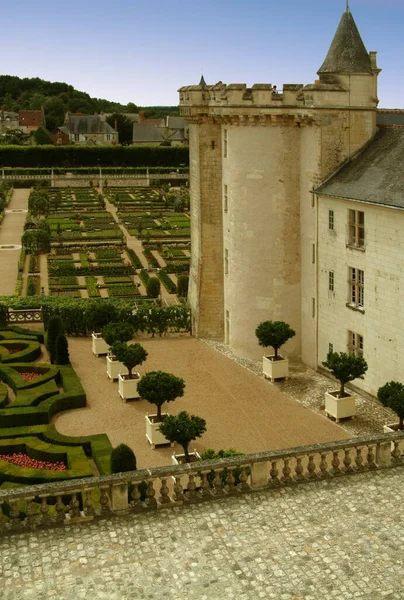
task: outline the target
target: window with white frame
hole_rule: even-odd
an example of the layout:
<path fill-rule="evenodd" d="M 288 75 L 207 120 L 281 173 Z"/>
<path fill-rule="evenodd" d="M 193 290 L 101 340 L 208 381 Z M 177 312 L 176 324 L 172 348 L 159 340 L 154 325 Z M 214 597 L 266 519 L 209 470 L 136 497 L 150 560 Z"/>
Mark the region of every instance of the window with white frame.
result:
<path fill-rule="evenodd" d="M 224 263 L 224 271 L 226 275 L 228 274 L 229 270 L 229 263 L 228 250 L 229 249 L 225 248 Z"/>
<path fill-rule="evenodd" d="M 223 134 L 223 155 L 225 159 L 227 156 L 227 148 L 228 138 L 227 133 L 228 135 L 227 129 L 224 129 Z"/>
<path fill-rule="evenodd" d="M 348 330 L 348 349 L 349 353 L 353 353 L 357 356 L 363 356 L 364 344 L 364 340 L 363 336 L 357 333 Z"/>
<path fill-rule="evenodd" d="M 334 229 L 334 210 L 330 209 L 328 212 L 328 229 L 333 231 Z"/>
<path fill-rule="evenodd" d="M 359 308 L 364 308 L 364 271 L 356 268 L 349 267 L 349 294 L 348 303 L 352 306 Z"/>
<path fill-rule="evenodd" d="M 224 185 L 223 200 L 224 212 L 227 213 L 228 211 L 229 206 L 228 197 L 228 186 L 226 184 Z"/>
<path fill-rule="evenodd" d="M 329 271 L 328 274 L 328 290 L 332 292 L 334 292 L 335 291 L 334 286 L 334 271 Z"/>
<path fill-rule="evenodd" d="M 348 220 L 348 245 L 360 248 L 364 248 L 365 242 L 365 225 L 364 212 L 356 210 L 349 209 Z"/>

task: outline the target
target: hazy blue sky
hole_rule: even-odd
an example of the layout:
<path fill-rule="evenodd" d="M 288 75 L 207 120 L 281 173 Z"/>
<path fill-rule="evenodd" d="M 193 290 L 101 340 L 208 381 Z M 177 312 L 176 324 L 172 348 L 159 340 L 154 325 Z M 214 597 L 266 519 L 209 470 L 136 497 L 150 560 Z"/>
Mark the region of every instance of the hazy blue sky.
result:
<path fill-rule="evenodd" d="M 198 83 L 202 72 L 208 84 L 221 80 L 226 83 L 272 83 L 281 88 L 283 83 L 311 83 L 325 56 L 345 7 L 345 0 L 166 0 L 141 1 L 135 0 L 90 0 L 62 2 L 57 0 L 20 0 L 16 3 L 6 3 L 1 7 L 0 73 L 25 77 L 39 77 L 52 81 L 64 81 L 91 95 L 125 103 L 132 101 L 140 105 L 172 105 L 178 103 L 177 89 L 183 85 Z M 404 0 L 350 0 L 350 7 L 368 51 L 377 49 L 379 65 L 383 70 L 379 78 L 380 107 L 404 107 Z"/>

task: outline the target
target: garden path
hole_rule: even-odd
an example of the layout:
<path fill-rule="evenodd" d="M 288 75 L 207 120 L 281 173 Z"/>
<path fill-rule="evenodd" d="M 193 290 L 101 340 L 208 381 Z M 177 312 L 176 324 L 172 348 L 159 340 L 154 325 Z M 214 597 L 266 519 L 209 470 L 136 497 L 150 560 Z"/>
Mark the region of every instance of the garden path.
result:
<path fill-rule="evenodd" d="M 0 271 L 1 275 L 0 282 L 0 295 L 13 295 L 15 291 L 21 247 L 21 237 L 24 231 L 24 225 L 28 208 L 28 201 L 30 190 L 24 189 L 15 189 L 9 204 L 5 211 L 4 217 L 0 227 Z M 15 244 L 16 248 L 3 249 L 2 246 L 14 246 Z"/>
<path fill-rule="evenodd" d="M 185 378 L 185 396 L 164 407 L 173 415 L 184 409 L 207 420 L 207 430 L 201 439 L 192 444 L 191 448 L 201 452 L 208 448 L 222 449 L 232 447 L 247 453 L 343 439 L 350 437 L 341 427 L 306 408 L 279 390 L 276 386 L 256 375 L 199 340 L 186 336 L 165 338 L 137 338 L 149 353 L 147 360 L 138 370 L 142 373 L 160 369 Z M 145 414 L 154 412 L 153 406 L 142 400 L 123 403 L 118 393 L 118 385 L 107 378 L 105 357 L 95 357 L 91 350 L 91 340 L 87 338 L 68 338 L 71 361 L 87 393 L 87 404 L 85 408 L 66 411 L 55 416 L 53 421 L 60 432 L 67 435 L 87 435 L 106 432 L 113 446 L 124 443 L 133 448 L 140 468 L 170 464 L 171 448 L 163 446 L 152 451 L 145 437 Z"/>

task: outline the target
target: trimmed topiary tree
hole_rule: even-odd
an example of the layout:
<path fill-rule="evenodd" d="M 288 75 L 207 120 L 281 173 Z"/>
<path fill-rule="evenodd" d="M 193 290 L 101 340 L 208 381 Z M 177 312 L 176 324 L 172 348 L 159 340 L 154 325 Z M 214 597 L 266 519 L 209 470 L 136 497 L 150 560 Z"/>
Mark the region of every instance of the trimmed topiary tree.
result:
<path fill-rule="evenodd" d="M 181 411 L 177 416 L 169 415 L 165 416 L 162 421 L 159 428 L 161 433 L 172 443 L 178 443 L 183 447 L 185 458 L 185 462 L 189 463 L 191 461 L 188 450 L 190 442 L 202 436 L 202 435 L 206 430 L 206 420 L 198 416 L 192 415 L 185 411 Z"/>
<path fill-rule="evenodd" d="M 394 381 L 392 381 L 385 384 L 378 389 L 377 396 L 382 405 L 390 409 L 397 414 L 399 420 L 399 424 L 398 428 L 401 430 L 404 429 L 404 384 Z"/>
<path fill-rule="evenodd" d="M 286 323 L 281 321 L 264 321 L 259 324 L 256 329 L 255 332 L 257 338 L 260 346 L 265 347 L 273 347 L 275 353 L 274 360 L 282 360 L 278 353 L 279 348 L 289 340 L 296 335 L 295 331 Z"/>
<path fill-rule="evenodd" d="M 342 398 L 350 395 L 345 392 L 345 384 L 358 378 L 362 379 L 368 368 L 366 360 L 361 356 L 356 355 L 352 353 L 339 352 L 329 352 L 326 361 L 322 363 L 324 367 L 330 370 L 332 374 L 340 383 L 340 389 L 337 397 Z"/>
<path fill-rule="evenodd" d="M 68 345 L 68 340 L 64 334 L 59 334 L 56 339 L 55 350 L 55 363 L 59 365 L 63 365 L 70 364 L 69 352 Z"/>
<path fill-rule="evenodd" d="M 136 457 L 132 449 L 128 446 L 124 444 L 120 444 L 112 450 L 110 457 L 110 465 L 111 473 L 117 473 L 131 471 L 136 470 L 137 466 Z"/>
<path fill-rule="evenodd" d="M 160 293 L 161 287 L 160 280 L 155 277 L 150 277 L 146 285 L 146 292 L 148 297 L 152 298 L 156 298 L 158 297 Z"/>
<path fill-rule="evenodd" d="M 52 315 L 49 319 L 48 326 L 45 338 L 45 345 L 50 357 L 51 364 L 55 363 L 56 353 L 56 340 L 59 335 L 64 333 L 64 327 L 62 319 L 59 315 Z"/>
<path fill-rule="evenodd" d="M 119 342 L 128 342 L 133 338 L 134 334 L 134 330 L 133 326 L 129 323 L 121 322 L 112 322 L 102 328 L 101 332 L 101 336 L 109 346 L 113 346 L 114 343 Z"/>
<path fill-rule="evenodd" d="M 124 364 L 124 365 L 128 370 L 128 378 L 133 380 L 133 375 L 132 370 L 137 366 L 143 363 L 147 359 L 148 354 L 144 347 L 138 343 L 130 345 L 124 342 L 115 342 L 111 348 L 111 352 L 116 356 L 117 360 Z"/>
<path fill-rule="evenodd" d="M 143 376 L 137 387 L 140 397 L 146 400 L 157 407 L 157 414 L 155 422 L 162 422 L 161 410 L 164 403 L 173 401 L 177 398 L 183 396 L 185 384 L 183 379 L 172 374 L 161 371 L 152 371 Z"/>
<path fill-rule="evenodd" d="M 177 296 L 186 298 L 188 293 L 189 280 L 189 276 L 185 275 L 179 275 L 177 278 Z"/>

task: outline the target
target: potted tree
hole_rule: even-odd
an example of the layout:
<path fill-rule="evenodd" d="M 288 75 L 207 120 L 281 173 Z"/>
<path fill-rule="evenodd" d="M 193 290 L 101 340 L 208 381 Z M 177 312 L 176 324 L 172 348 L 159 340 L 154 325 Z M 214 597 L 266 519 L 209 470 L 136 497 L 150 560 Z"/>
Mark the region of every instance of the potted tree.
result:
<path fill-rule="evenodd" d="M 330 370 L 332 374 L 340 383 L 340 390 L 329 392 L 325 392 L 325 412 L 327 416 L 331 416 L 335 418 L 337 423 L 342 418 L 347 418 L 355 415 L 355 397 L 345 391 L 345 384 L 358 378 L 362 379 L 368 368 L 366 360 L 361 356 L 356 355 L 352 353 L 339 352 L 329 352 L 326 361 L 322 363 L 324 367 Z"/>
<path fill-rule="evenodd" d="M 264 377 L 269 378 L 272 382 L 276 379 L 284 378 L 288 376 L 288 372 L 289 360 L 278 354 L 279 348 L 295 335 L 295 331 L 286 323 L 282 321 L 263 321 L 257 327 L 255 332 L 259 345 L 265 348 L 271 346 L 275 350 L 273 355 L 263 356 L 263 371 Z"/>
<path fill-rule="evenodd" d="M 377 396 L 382 405 L 389 408 L 396 413 L 399 419 L 399 423 L 384 425 L 384 431 L 386 433 L 404 429 L 404 384 L 394 381 L 392 381 L 385 384 L 378 389 Z"/>
<path fill-rule="evenodd" d="M 164 417 L 160 425 L 160 430 L 167 439 L 173 443 L 179 443 L 183 448 L 184 454 L 174 454 L 172 457 L 173 464 L 181 464 L 193 462 L 200 460 L 200 455 L 195 452 L 189 452 L 189 443 L 202 435 L 206 430 L 206 420 L 198 416 L 192 415 L 185 411 L 181 411 L 177 416 L 168 415 Z"/>
<path fill-rule="evenodd" d="M 153 448 L 157 445 L 166 444 L 170 442 L 159 429 L 162 419 L 166 414 L 162 415 L 162 405 L 166 402 L 172 402 L 177 398 L 183 396 L 185 384 L 183 379 L 169 373 L 161 371 L 153 371 L 146 374 L 139 383 L 138 388 L 138 392 L 142 398 L 155 405 L 157 409 L 157 413 L 145 416 L 146 424 L 146 437 Z"/>
<path fill-rule="evenodd" d="M 106 358 L 107 372 L 108 377 L 113 381 L 119 378 L 118 377 L 119 373 L 128 374 L 128 370 L 122 362 L 118 361 L 115 355 L 111 351 L 111 347 L 117 342 L 128 342 L 133 338 L 134 332 L 133 326 L 130 323 L 118 322 L 116 323 L 110 323 L 102 328 L 101 332 L 101 336 L 109 346 L 109 351 Z"/>
<path fill-rule="evenodd" d="M 143 363 L 146 359 L 148 354 L 144 347 L 138 343 L 130 345 L 124 342 L 116 342 L 111 348 L 112 353 L 116 356 L 117 360 L 123 363 L 123 365 L 127 368 L 128 372 L 126 375 L 121 373 L 118 375 L 119 393 L 123 400 L 139 398 L 140 396 L 137 388 L 140 380 L 140 375 L 137 371 L 133 373 L 133 369 L 137 366 Z"/>

